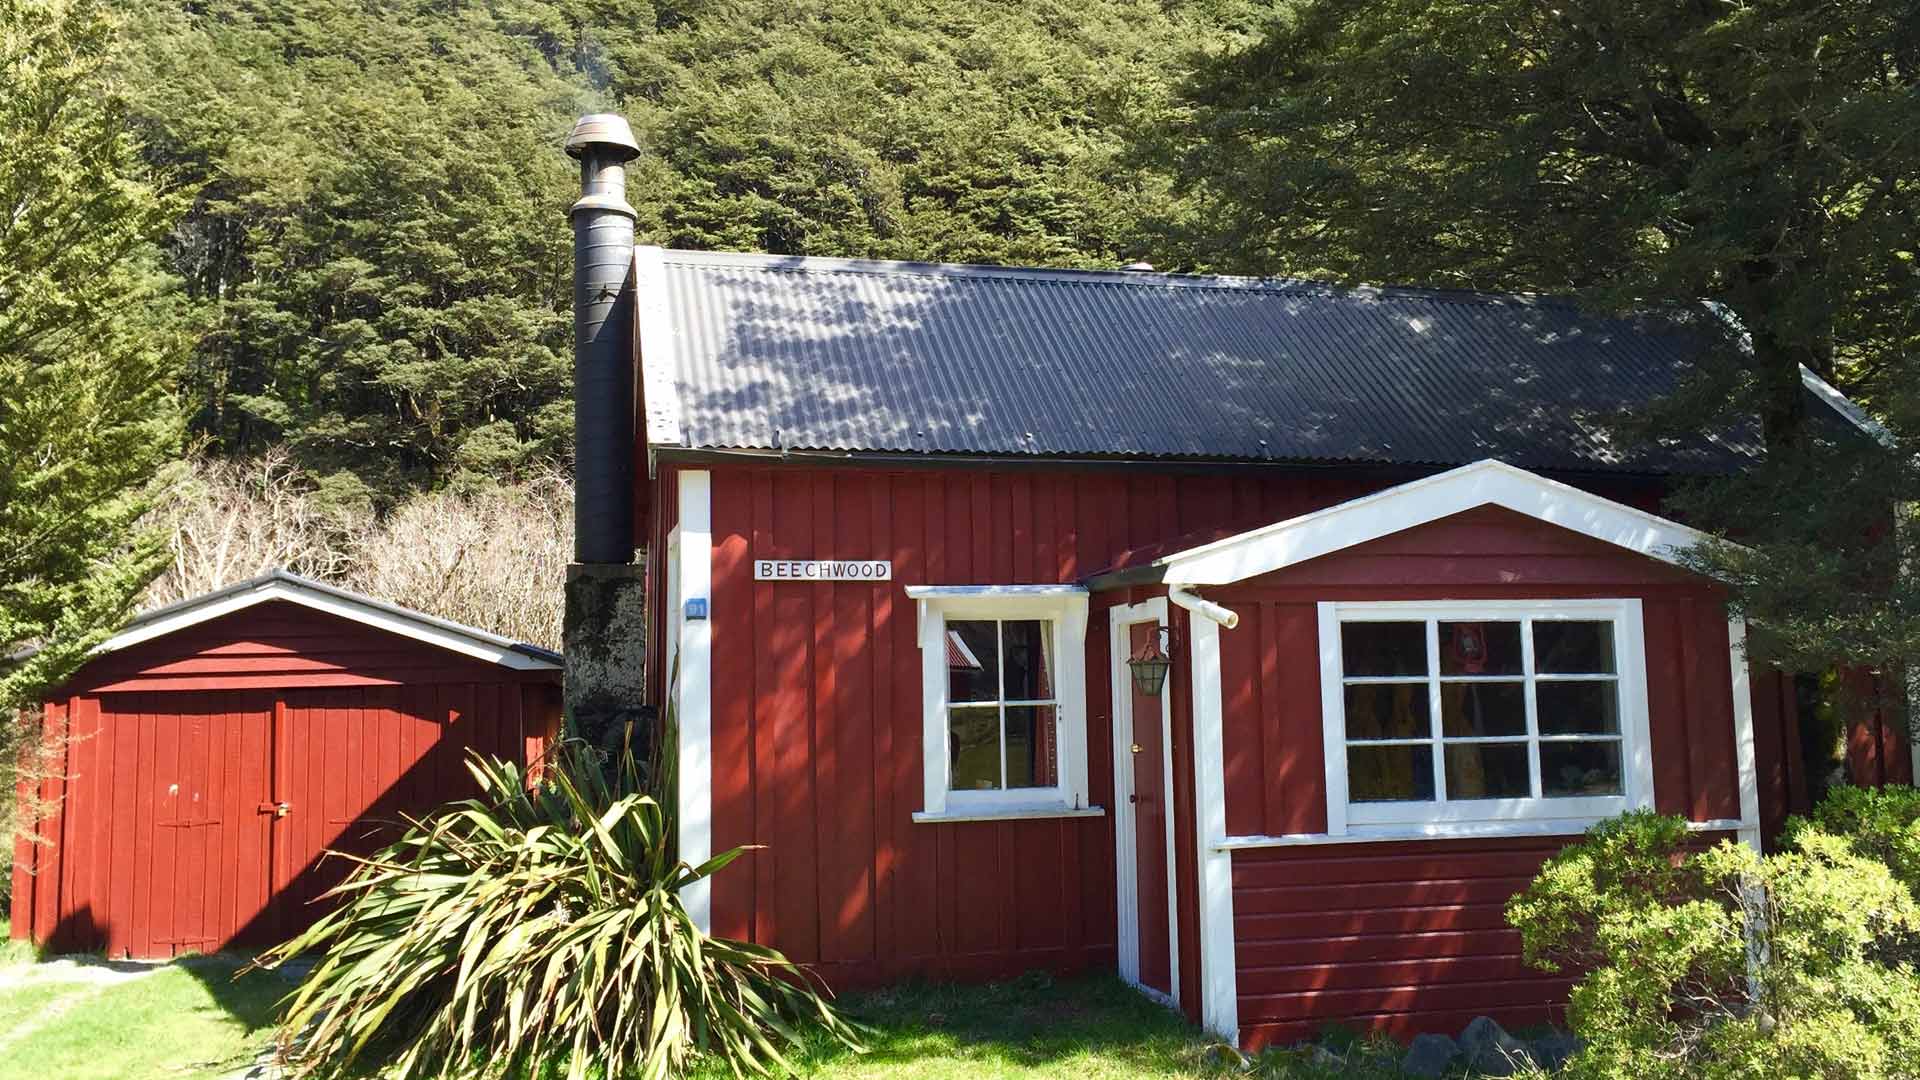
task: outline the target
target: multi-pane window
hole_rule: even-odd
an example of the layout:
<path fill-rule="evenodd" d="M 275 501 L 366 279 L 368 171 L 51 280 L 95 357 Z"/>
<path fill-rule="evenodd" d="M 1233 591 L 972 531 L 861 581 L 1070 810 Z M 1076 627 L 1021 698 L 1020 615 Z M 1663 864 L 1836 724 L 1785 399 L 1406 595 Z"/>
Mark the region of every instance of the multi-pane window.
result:
<path fill-rule="evenodd" d="M 1067 585 L 955 586 L 907 586 L 907 594 L 917 605 L 917 637 L 922 668 L 923 805 L 913 819 L 926 822 L 1005 817 L 1091 816 L 1104 812 L 1087 800 L 1085 636 L 1089 595 L 1082 586 Z"/>
<path fill-rule="evenodd" d="M 1057 787 L 1059 780 L 1054 735 L 1057 707 L 1049 654 L 1053 626 L 1046 620 L 956 619 L 947 621 L 949 786 L 952 791 L 986 791 Z"/>
<path fill-rule="evenodd" d="M 1417 821 L 1394 808 L 1420 804 L 1452 811 L 1443 818 L 1551 816 L 1556 806 L 1577 816 L 1629 795 L 1632 778 L 1622 618 L 1572 604 L 1566 613 L 1491 605 L 1483 614 L 1463 605 L 1427 614 L 1416 605 L 1353 605 L 1338 616 L 1339 710 L 1337 734 L 1341 738 L 1347 802 L 1355 821 Z"/>

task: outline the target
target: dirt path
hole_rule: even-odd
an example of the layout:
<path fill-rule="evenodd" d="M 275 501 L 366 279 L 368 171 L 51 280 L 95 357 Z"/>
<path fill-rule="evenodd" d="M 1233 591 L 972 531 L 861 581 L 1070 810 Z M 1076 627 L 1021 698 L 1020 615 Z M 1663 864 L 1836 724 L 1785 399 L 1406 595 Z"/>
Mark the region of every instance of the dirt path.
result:
<path fill-rule="evenodd" d="M 26 963 L 8 967 L 0 967 L 0 991 L 49 983 L 69 983 L 81 986 L 103 987 L 132 981 L 161 969 L 168 962 L 118 961 L 82 956 L 58 958 L 36 963 Z"/>
<path fill-rule="evenodd" d="M 119 961 L 83 957 L 61 959 L 0 969 L 0 993 L 49 985 L 72 988 L 0 1033 L 0 1053 L 46 1026 L 107 988 L 142 978 L 159 969 L 160 964 Z"/>

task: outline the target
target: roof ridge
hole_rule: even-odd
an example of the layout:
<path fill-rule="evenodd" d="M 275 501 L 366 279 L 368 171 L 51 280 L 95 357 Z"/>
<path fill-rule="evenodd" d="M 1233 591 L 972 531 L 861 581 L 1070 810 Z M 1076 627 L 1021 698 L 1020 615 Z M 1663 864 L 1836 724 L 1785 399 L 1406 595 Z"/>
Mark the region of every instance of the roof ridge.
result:
<path fill-rule="evenodd" d="M 276 583 L 304 593 L 326 595 L 355 606 L 376 610 L 413 623 L 431 627 L 506 650 L 557 663 L 562 654 L 531 643 L 359 592 L 275 566 L 257 575 L 137 613 L 96 651 L 106 651 L 132 632 L 250 593 L 270 592 Z"/>
<path fill-rule="evenodd" d="M 1363 283 L 1350 285 L 1299 277 L 1238 275 L 917 261 L 660 248 L 664 263 L 687 266 L 729 266 L 771 272 L 868 275 L 900 277 L 1001 279 L 1066 284 L 1109 284 L 1130 286 L 1358 297 L 1370 295 L 1441 303 L 1533 306 L 1585 310 L 1576 298 L 1554 294 L 1445 287 Z"/>

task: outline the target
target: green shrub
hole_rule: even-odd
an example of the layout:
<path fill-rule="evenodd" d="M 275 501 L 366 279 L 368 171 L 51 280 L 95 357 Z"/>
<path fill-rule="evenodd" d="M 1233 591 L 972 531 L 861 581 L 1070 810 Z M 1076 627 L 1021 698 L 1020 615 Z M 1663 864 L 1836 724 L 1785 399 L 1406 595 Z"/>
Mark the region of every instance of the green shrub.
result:
<path fill-rule="evenodd" d="M 356 869 L 339 891 L 344 904 L 300 937 L 262 957 L 270 965 L 312 951 L 324 955 L 288 1001 L 283 1021 L 289 1058 L 299 1076 L 347 1075 L 358 1063 L 381 1062 L 392 1079 L 537 1077 L 681 1077 L 697 1057 L 717 1058 L 736 1075 L 790 1069 L 781 1053 L 810 1028 L 853 1045 L 854 1033 L 807 973 L 769 948 L 707 936 L 696 927 L 679 899 L 682 888 L 727 866 L 741 848 L 691 868 L 674 856 L 672 817 L 655 793 L 671 790 L 671 765 L 650 785 L 629 753 L 610 771 L 576 742 L 557 746 L 534 790 L 512 763 L 474 758 L 468 766 L 482 787 L 482 797 L 452 805 Z"/>
<path fill-rule="evenodd" d="M 1791 1077 L 1873 1078 L 1914 1076 L 1920 1053 L 1920 981 L 1910 966 L 1888 962 L 1920 937 L 1920 907 L 1883 864 L 1856 853 L 1844 839 L 1805 827 L 1792 850 L 1764 858 L 1731 841 L 1689 852 L 1684 821 L 1639 811 L 1594 828 L 1585 840 L 1549 860 L 1531 886 L 1507 905 L 1509 918 L 1521 931 L 1527 960 L 1544 970 L 1585 972 L 1572 994 L 1568 1019 L 1587 1045 L 1566 1067 L 1573 1079 Z"/>
<path fill-rule="evenodd" d="M 1806 818 L 1789 818 L 1786 836 L 1790 845 L 1801 834 L 1812 829 L 1846 839 L 1856 854 L 1881 862 L 1916 895 L 1920 895 L 1920 791 L 1906 785 L 1873 789 L 1836 785 Z"/>

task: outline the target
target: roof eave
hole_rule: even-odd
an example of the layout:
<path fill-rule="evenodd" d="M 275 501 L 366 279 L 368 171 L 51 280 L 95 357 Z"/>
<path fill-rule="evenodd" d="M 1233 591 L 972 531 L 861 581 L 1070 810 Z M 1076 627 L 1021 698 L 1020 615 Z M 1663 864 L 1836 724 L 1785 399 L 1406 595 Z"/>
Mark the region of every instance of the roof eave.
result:
<path fill-rule="evenodd" d="M 1147 583 L 1181 586 L 1224 585 L 1279 570 L 1481 506 L 1495 505 L 1684 569 L 1693 570 L 1684 552 L 1716 538 L 1696 529 L 1490 458 L 1156 559 L 1149 563 L 1096 575 L 1086 583 L 1094 591 Z"/>
<path fill-rule="evenodd" d="M 140 614 L 113 636 L 90 651 L 96 655 L 113 652 L 270 601 L 283 600 L 394 633 L 506 668 L 529 671 L 560 670 L 563 657 L 551 650 L 379 600 L 276 568 L 265 574 Z"/>

